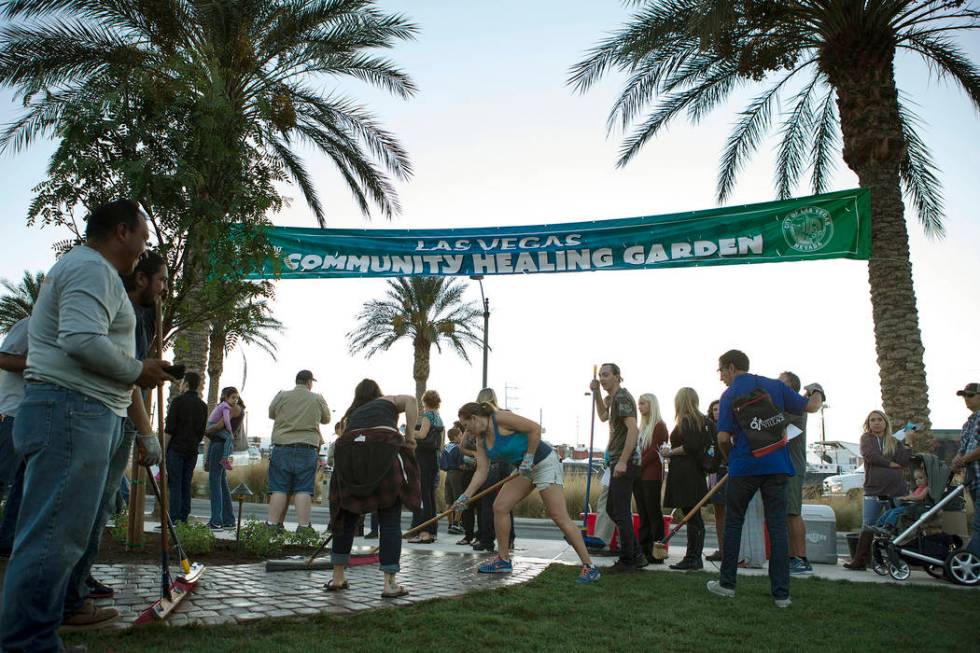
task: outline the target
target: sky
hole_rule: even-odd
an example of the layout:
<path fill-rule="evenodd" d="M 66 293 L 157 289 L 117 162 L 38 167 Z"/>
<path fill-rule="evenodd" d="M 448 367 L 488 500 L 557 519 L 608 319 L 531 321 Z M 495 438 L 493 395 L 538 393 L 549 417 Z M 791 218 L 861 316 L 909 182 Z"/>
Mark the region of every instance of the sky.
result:
<path fill-rule="evenodd" d="M 391 0 L 381 7 L 406 14 L 421 27 L 419 37 L 387 53 L 419 86 L 418 96 L 404 101 L 352 81 L 318 80 L 319 89 L 346 93 L 363 102 L 406 146 L 416 171 L 412 180 L 398 184 L 403 213 L 389 223 L 377 214 L 366 222 L 330 162 L 308 150 L 302 151 L 326 207 L 329 227 L 444 228 L 556 223 L 714 208 L 717 165 L 729 129 L 751 93 L 738 94 L 696 126 L 679 119 L 623 169 L 614 167 L 621 134 L 606 134 L 605 119 L 623 78 L 613 74 L 586 95 L 577 95 L 565 83 L 569 67 L 600 39 L 628 19 L 629 10 L 616 0 L 555 0 L 466 3 L 430 0 Z M 636 396 L 650 391 L 659 398 L 666 421 L 673 423 L 673 397 L 682 386 L 695 388 L 704 407 L 724 390 L 716 372 L 718 355 L 734 347 L 749 354 L 752 371 L 772 377 L 791 369 L 806 383 L 819 381 L 828 393 L 823 425 L 828 439 L 858 440 L 866 413 L 881 405 L 866 262 L 840 260 L 720 267 L 488 277 L 483 283 L 491 308 L 489 383 L 512 409 L 544 424 L 546 439 L 556 443 L 588 443 L 591 430 L 588 389 L 593 363 L 616 362 L 623 368 L 623 385 Z M 940 240 L 927 238 L 909 212 L 912 259 L 934 428 L 960 428 L 968 413 L 954 391 L 980 378 L 980 358 L 976 344 L 980 307 L 977 298 L 980 186 L 980 120 L 960 90 L 934 77 L 920 59 L 901 55 L 896 64 L 897 81 L 922 120 L 920 134 L 933 150 L 945 191 L 947 236 Z M 227 359 L 222 385 L 238 385 L 249 407 L 249 434 L 267 439 L 272 430 L 266 407 L 278 390 L 290 388 L 297 370 L 311 368 L 332 409 L 344 412 L 360 379 L 373 377 L 387 394 L 413 394 L 412 349 L 407 341 L 369 360 L 348 354 L 345 338 L 362 304 L 385 293 L 384 279 L 282 281 L 277 284 L 276 317 L 286 324 L 276 361 L 254 348 L 235 352 Z M 25 226 L 32 188 L 43 179 L 53 144 L 41 141 L 25 152 L 0 155 L 0 278 L 19 279 L 24 270 L 46 270 L 54 261 L 51 244 L 67 236 L 61 231 Z M 481 384 L 481 351 L 472 349 L 469 364 L 450 352 L 433 352 L 429 386 L 442 394 L 444 419 L 451 419 L 460 405 L 473 399 Z M 774 200 L 772 141 L 768 141 L 744 169 L 729 205 Z M 285 187 L 290 206 L 271 218 L 280 225 L 316 226 L 296 187 Z M 758 286 L 781 301 L 775 313 L 746 310 L 743 289 Z M 831 190 L 856 187 L 857 180 L 839 158 Z M 9 90 L 0 92 L 0 122 L 10 122 L 20 111 Z M 974 61 L 980 56 L 980 38 L 960 39 Z M 595 446 L 604 446 L 608 431 L 596 422 Z M 811 417 L 810 442 L 820 437 L 821 419 Z M 471 281 L 468 298 L 479 303 L 479 288 Z M 810 194 L 806 181 L 796 195 Z"/>

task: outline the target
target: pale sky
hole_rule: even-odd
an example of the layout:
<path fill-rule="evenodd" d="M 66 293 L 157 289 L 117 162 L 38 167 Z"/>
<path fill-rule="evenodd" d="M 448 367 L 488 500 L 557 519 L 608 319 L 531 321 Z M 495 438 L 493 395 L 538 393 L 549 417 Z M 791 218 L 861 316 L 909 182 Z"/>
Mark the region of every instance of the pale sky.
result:
<path fill-rule="evenodd" d="M 366 224 L 329 162 L 307 150 L 305 154 L 333 227 L 432 228 L 519 225 L 649 215 L 713 207 L 717 164 L 730 126 L 750 93 L 743 92 L 696 127 L 679 120 L 623 170 L 614 168 L 620 135 L 606 136 L 605 119 L 622 79 L 612 76 L 586 96 L 574 95 L 565 84 L 568 68 L 629 14 L 617 0 L 470 3 L 401 0 L 381 3 L 385 8 L 404 12 L 422 27 L 418 40 L 398 47 L 388 54 L 414 78 L 421 92 L 406 102 L 349 81 L 320 81 L 324 90 L 342 90 L 363 101 L 407 147 L 417 173 L 399 188 L 404 213 L 389 224 L 377 216 Z M 865 262 L 835 261 L 640 271 L 617 271 L 489 277 L 483 282 L 491 304 L 489 384 L 519 412 L 544 424 L 548 441 L 583 444 L 589 438 L 589 399 L 585 396 L 593 363 L 616 362 L 623 368 L 624 384 L 635 396 L 651 391 L 660 398 L 668 424 L 673 420 L 673 396 L 683 385 L 697 389 L 704 407 L 724 389 L 715 372 L 719 353 L 735 347 L 749 354 L 753 372 L 773 376 L 788 368 L 807 382 L 820 381 L 828 392 L 827 439 L 858 440 L 865 415 L 881 404 Z M 910 214 L 911 249 L 934 427 L 958 429 L 968 415 L 955 391 L 980 377 L 976 338 L 980 314 L 977 298 L 980 186 L 980 121 L 961 92 L 935 79 L 918 59 L 902 55 L 897 64 L 899 87 L 918 104 L 923 139 L 932 147 L 945 190 L 947 237 L 928 240 Z M 230 355 L 221 385 L 238 385 L 250 407 L 249 435 L 270 436 L 267 406 L 277 390 L 291 387 L 296 370 L 310 368 L 333 410 L 343 413 L 360 378 L 373 377 L 386 393 L 413 393 L 411 344 L 407 341 L 370 360 L 348 355 L 344 338 L 363 302 L 383 294 L 383 279 L 279 281 L 274 310 L 289 329 L 279 340 L 279 361 L 247 348 L 248 376 L 243 382 L 243 352 Z M 43 179 L 52 144 L 43 142 L 25 153 L 1 156 L 0 278 L 19 279 L 25 269 L 45 270 L 54 262 L 51 244 L 67 235 L 24 225 L 32 188 Z M 480 388 L 481 354 L 475 347 L 469 366 L 451 353 L 433 354 L 429 387 L 441 391 L 446 421 Z M 731 204 L 767 201 L 775 198 L 771 143 L 764 146 L 741 176 Z M 283 225 L 316 226 L 297 188 L 289 187 L 290 206 L 272 220 Z M 746 306 L 743 289 L 760 286 L 779 302 Z M 856 187 L 856 177 L 839 161 L 832 190 Z M 0 95 L 0 121 L 9 122 L 20 110 L 7 91 Z M 974 60 L 980 55 L 980 38 L 963 42 Z M 596 422 L 596 444 L 603 447 L 607 431 Z M 819 437 L 820 418 L 811 418 L 811 442 Z M 479 290 L 473 282 L 469 297 L 479 302 Z M 808 179 L 797 195 L 809 195 Z"/>

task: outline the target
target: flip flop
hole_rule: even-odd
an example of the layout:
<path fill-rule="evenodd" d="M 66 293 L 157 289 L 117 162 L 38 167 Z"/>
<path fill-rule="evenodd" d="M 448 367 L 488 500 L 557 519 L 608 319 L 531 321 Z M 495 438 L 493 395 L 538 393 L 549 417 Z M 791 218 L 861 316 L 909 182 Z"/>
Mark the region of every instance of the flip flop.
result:
<path fill-rule="evenodd" d="M 346 580 L 342 583 L 338 585 L 334 583 L 334 579 L 330 579 L 327 583 L 323 585 L 323 589 L 328 592 L 336 592 L 344 590 L 349 590 L 350 586 L 349 581 Z"/>
<path fill-rule="evenodd" d="M 408 595 L 410 591 L 403 586 L 398 585 L 396 590 L 393 592 L 387 592 L 383 591 L 381 594 L 381 598 L 396 598 Z"/>

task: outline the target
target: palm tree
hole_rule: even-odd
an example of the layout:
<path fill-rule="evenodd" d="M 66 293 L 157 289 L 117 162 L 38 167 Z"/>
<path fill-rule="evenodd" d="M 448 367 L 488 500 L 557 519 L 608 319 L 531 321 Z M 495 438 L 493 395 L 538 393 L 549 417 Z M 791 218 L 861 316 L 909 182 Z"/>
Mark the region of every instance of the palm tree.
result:
<path fill-rule="evenodd" d="M 0 284 L 10 293 L 0 297 L 0 333 L 6 333 L 19 321 L 30 316 L 39 293 L 45 276 L 43 272 L 32 273 L 26 270 L 19 284 L 15 284 L 8 280 L 1 280 Z"/>
<path fill-rule="evenodd" d="M 420 402 L 430 374 L 430 350 L 434 344 L 440 354 L 444 342 L 469 363 L 466 345 L 478 345 L 482 343 L 478 323 L 482 313 L 474 304 L 464 302 L 462 298 L 467 286 L 464 281 L 442 277 L 400 277 L 387 280 L 388 286 L 384 298 L 367 302 L 357 316 L 358 326 L 347 334 L 349 351 L 353 354 L 364 351 L 367 358 L 389 348 L 404 337 L 410 338 L 414 349 L 413 375 L 416 386 L 415 393 Z"/>
<path fill-rule="evenodd" d="M 928 397 L 902 194 L 904 189 L 928 234 L 941 237 L 943 209 L 940 186 L 928 149 L 916 132 L 916 121 L 895 83 L 894 58 L 899 49 L 919 54 L 941 78 L 951 79 L 965 90 L 971 102 L 980 109 L 980 71 L 951 38 L 958 31 L 977 30 L 979 13 L 970 3 L 932 0 L 751 0 L 712 3 L 703 0 L 644 1 L 627 26 L 597 45 L 571 72 L 570 85 L 584 92 L 612 69 L 628 73 L 626 84 L 611 110 L 607 126 L 631 130 L 622 145 L 618 166 L 626 165 L 652 137 L 683 112 L 695 123 L 742 86 L 765 81 L 769 84 L 741 113 L 723 152 L 717 186 L 718 202 L 729 198 L 739 171 L 768 133 L 780 95 L 791 94 L 788 111 L 780 118 L 775 183 L 779 197 L 789 197 L 809 166 L 813 192 L 825 192 L 842 135 L 844 160 L 872 195 L 872 252 L 869 275 L 883 407 L 897 421 L 929 422 Z"/>
<path fill-rule="evenodd" d="M 322 90 L 331 81 L 350 77 L 407 99 L 416 89 L 406 74 L 376 52 L 413 37 L 418 29 L 402 16 L 380 12 L 371 0 L 155 0 L 21 0 L 0 5 L 0 17 L 12 21 L 0 30 L 0 85 L 14 86 L 27 109 L 0 137 L 0 149 L 26 147 L 40 135 L 69 133 L 73 116 L 90 114 L 93 106 L 112 119 L 130 141 L 141 139 L 140 119 L 154 110 L 167 113 L 171 132 L 183 136 L 172 158 L 186 184 L 185 228 L 190 251 L 182 271 L 192 286 L 208 278 L 207 252 L 248 202 L 241 187 L 249 167 L 258 163 L 285 171 L 298 186 L 321 226 L 327 214 L 306 166 L 296 152 L 301 143 L 329 158 L 366 216 L 374 205 L 387 218 L 401 210 L 389 175 L 406 180 L 412 173 L 406 152 L 369 112 L 342 94 Z M 177 339 L 178 353 L 193 368 L 202 369 L 207 356 L 209 324 L 201 322 Z M 152 140 L 133 150 L 160 150 L 160 144 Z"/>

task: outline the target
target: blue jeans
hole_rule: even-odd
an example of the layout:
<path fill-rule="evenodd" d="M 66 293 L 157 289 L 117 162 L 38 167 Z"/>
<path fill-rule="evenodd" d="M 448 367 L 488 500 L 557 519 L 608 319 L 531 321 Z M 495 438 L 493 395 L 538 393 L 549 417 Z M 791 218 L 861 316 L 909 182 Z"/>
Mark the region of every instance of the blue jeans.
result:
<path fill-rule="evenodd" d="M 865 496 L 863 500 L 862 511 L 862 522 L 865 527 L 875 525 L 884 511 L 890 509 L 890 505 L 888 501 L 879 500 L 877 496 Z"/>
<path fill-rule="evenodd" d="M 171 518 L 174 522 L 187 521 L 191 511 L 192 483 L 193 474 L 197 461 L 197 454 L 183 454 L 168 450 L 167 455 L 167 475 L 169 499 L 169 510 Z"/>
<path fill-rule="evenodd" d="M 735 589 L 743 522 L 748 505 L 757 491 L 761 492 L 770 544 L 769 574 L 772 594 L 775 600 L 789 598 L 790 583 L 787 514 L 787 475 L 774 475 L 729 477 L 727 495 L 723 549 L 720 583 L 724 588 Z"/>
<path fill-rule="evenodd" d="M 128 419 L 120 420 L 122 427 L 122 435 L 111 455 L 106 482 L 96 521 L 91 532 L 88 545 L 85 552 L 73 571 L 68 587 L 65 600 L 65 617 L 70 616 L 82 608 L 89 589 L 85 582 L 97 557 L 101 540 L 106 524 L 114 512 L 116 496 L 125 471 L 131 459 L 132 445 L 136 435 L 135 425 Z"/>
<path fill-rule="evenodd" d="M 12 551 L 16 527 L 23 491 L 24 476 L 26 467 L 22 459 L 18 456 L 19 463 L 5 504 L 2 524 L 0 524 L 0 553 L 9 555 Z"/>
<path fill-rule="evenodd" d="M 222 441 L 212 441 L 208 448 L 209 482 L 211 509 L 210 524 L 218 526 L 228 526 L 235 525 L 235 520 L 229 485 L 227 479 L 227 472 L 220 462 L 224 455 L 224 446 Z"/>
<path fill-rule="evenodd" d="M 397 500 L 394 506 L 378 509 L 378 519 L 380 523 L 379 538 L 379 559 L 381 572 L 396 573 L 400 570 L 399 564 L 401 548 L 401 503 Z M 360 516 L 338 507 L 338 513 L 334 521 L 334 537 L 331 550 L 331 563 L 341 565 L 348 565 L 356 527 Z"/>
<path fill-rule="evenodd" d="M 26 462 L 23 495 L 12 557 L 7 567 L 0 616 L 0 646 L 5 650 L 58 651 L 61 645 L 57 630 L 62 621 L 65 598 L 72 571 L 83 557 L 98 517 L 107 482 L 111 455 L 120 441 L 122 420 L 104 404 L 82 394 L 54 384 L 28 383 L 15 425 L 14 438 L 15 450 Z"/>
<path fill-rule="evenodd" d="M 4 497 L 11 488 L 17 469 L 19 461 L 19 457 L 14 453 L 13 438 L 13 430 L 15 419 L 9 416 L 3 418 L 0 422 L 0 500 Z"/>
<path fill-rule="evenodd" d="M 966 548 L 976 555 L 980 557 L 980 506 L 980 501 L 980 481 L 975 481 L 971 491 L 974 510 L 974 515 L 972 525 L 973 534 Z"/>

